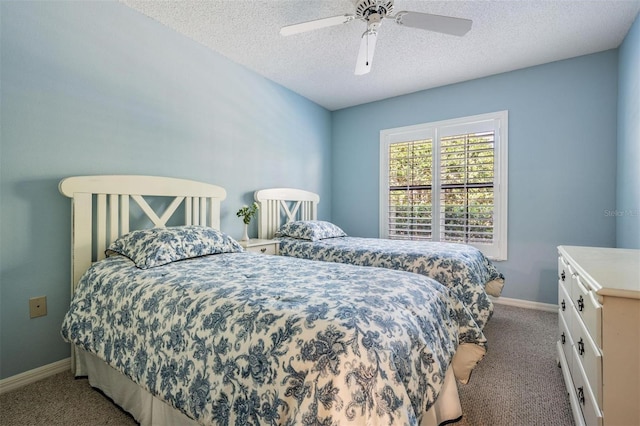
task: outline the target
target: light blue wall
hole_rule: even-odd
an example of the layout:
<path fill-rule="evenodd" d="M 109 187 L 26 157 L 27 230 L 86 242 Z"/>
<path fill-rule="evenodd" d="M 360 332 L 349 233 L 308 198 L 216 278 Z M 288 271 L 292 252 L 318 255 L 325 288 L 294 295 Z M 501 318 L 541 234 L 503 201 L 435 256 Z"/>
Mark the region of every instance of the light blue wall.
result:
<path fill-rule="evenodd" d="M 631 248 L 640 249 L 640 15 L 638 15 L 619 50 L 618 118 L 617 202 L 615 211 L 617 223 L 617 246 L 623 248 Z"/>
<path fill-rule="evenodd" d="M 332 185 L 332 220 L 352 236 L 377 237 L 379 227 L 379 130 L 503 110 L 509 110 L 509 216 L 508 261 L 496 263 L 507 279 L 503 293 L 506 297 L 546 303 L 557 303 L 557 275 L 556 245 L 615 246 L 615 219 L 604 214 L 606 209 L 615 209 L 616 164 L 617 49 L 601 53 L 553 63 L 411 94 L 333 112 L 332 147 L 333 168 Z"/>
<path fill-rule="evenodd" d="M 57 191 L 58 180 L 71 175 L 98 174 L 143 174 L 173 176 L 215 183 L 227 188 L 228 196 L 223 205 L 222 229 L 236 237 L 241 236 L 242 222 L 234 215 L 238 208 L 251 201 L 253 190 L 267 187 L 296 185 L 321 193 L 320 214 L 329 218 L 331 113 L 317 105 L 233 63 L 198 44 L 116 2 L 1 2 L 1 69 L 2 111 L 0 157 L 0 304 L 0 379 L 69 357 L 69 347 L 60 339 L 59 326 L 69 302 L 70 270 L 70 201 Z M 48 316 L 29 320 L 28 298 L 46 294 L 48 301 Z M 249 233 L 257 233 L 255 220 Z"/>

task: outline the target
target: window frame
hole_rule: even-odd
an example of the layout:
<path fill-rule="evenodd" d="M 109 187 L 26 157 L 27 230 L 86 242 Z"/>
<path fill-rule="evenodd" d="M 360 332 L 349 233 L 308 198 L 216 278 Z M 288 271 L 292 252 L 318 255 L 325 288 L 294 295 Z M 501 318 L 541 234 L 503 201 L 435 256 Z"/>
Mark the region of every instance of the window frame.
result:
<path fill-rule="evenodd" d="M 380 219 L 379 228 L 379 234 L 381 238 L 389 238 L 389 148 L 391 144 L 396 143 L 432 139 L 433 164 L 432 175 L 432 241 L 440 241 L 440 192 L 441 188 L 440 179 L 440 139 L 452 135 L 490 130 L 495 130 L 494 151 L 494 173 L 493 186 L 494 190 L 493 231 L 493 244 L 469 244 L 479 249 L 489 258 L 493 260 L 507 260 L 508 178 L 508 110 L 494 112 L 433 122 L 380 130 L 380 150 L 379 215 Z"/>

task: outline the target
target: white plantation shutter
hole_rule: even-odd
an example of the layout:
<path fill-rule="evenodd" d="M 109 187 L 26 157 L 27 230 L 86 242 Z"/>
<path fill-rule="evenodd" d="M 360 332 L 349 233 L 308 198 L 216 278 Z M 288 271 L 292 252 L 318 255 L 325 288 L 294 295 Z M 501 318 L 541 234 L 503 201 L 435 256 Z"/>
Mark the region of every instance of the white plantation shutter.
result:
<path fill-rule="evenodd" d="M 381 236 L 396 239 L 426 240 L 462 243 L 476 246 L 492 259 L 506 259 L 507 251 L 506 219 L 507 197 L 507 111 L 495 113 L 381 131 L 381 216 L 380 230 Z"/>
<path fill-rule="evenodd" d="M 492 243 L 494 236 L 493 220 L 494 202 L 494 148 L 495 132 L 487 132 L 456 135 L 440 139 L 440 241 L 445 241 L 465 243 Z"/>
<path fill-rule="evenodd" d="M 433 143 L 432 139 L 393 143 L 389 148 L 389 201 L 388 205 L 389 221 L 389 236 L 398 239 L 431 239 L 432 231 L 432 181 L 431 160 L 427 164 L 424 160 L 432 158 Z"/>

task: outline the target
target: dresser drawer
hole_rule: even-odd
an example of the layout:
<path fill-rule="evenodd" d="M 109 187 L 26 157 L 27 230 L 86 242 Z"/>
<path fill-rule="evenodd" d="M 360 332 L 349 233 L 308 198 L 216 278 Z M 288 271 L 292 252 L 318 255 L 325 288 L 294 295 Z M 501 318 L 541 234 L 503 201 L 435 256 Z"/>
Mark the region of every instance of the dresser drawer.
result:
<path fill-rule="evenodd" d="M 564 283 L 568 287 L 570 287 L 570 282 L 573 271 L 569 265 L 563 257 L 559 255 L 558 260 L 558 279 Z"/>
<path fill-rule="evenodd" d="M 557 341 L 557 349 L 560 368 L 561 368 L 567 391 L 574 420 L 575 426 L 585 426 L 584 419 L 581 409 L 581 405 L 578 401 L 576 393 L 571 376 L 571 371 L 568 364 L 573 361 L 573 354 L 571 353 L 568 358 L 565 357 L 565 353 L 561 347 L 561 343 Z"/>
<path fill-rule="evenodd" d="M 575 350 L 576 346 L 574 346 L 574 354 L 573 367 L 571 371 L 575 394 L 583 416 L 585 424 L 588 426 L 603 426 L 602 414 L 593 393 L 580 362 L 580 357 Z"/>
<path fill-rule="evenodd" d="M 579 275 L 575 275 L 573 282 L 573 303 L 589 334 L 591 336 L 598 348 L 602 348 L 602 336 L 601 317 L 602 307 L 596 298 L 593 292 L 587 289 Z"/>
<path fill-rule="evenodd" d="M 275 255 L 276 253 L 276 245 L 274 244 L 267 244 L 266 245 L 262 245 L 247 247 L 245 251 L 252 252 L 266 254 Z"/>
<path fill-rule="evenodd" d="M 572 348 L 574 344 L 573 340 L 571 336 L 571 332 L 563 316 L 561 314 L 559 317 L 559 336 L 558 340 L 565 359 L 568 366 L 567 366 L 570 372 L 574 364 L 573 363 Z"/>
<path fill-rule="evenodd" d="M 593 390 L 598 406 L 602 406 L 602 356 L 600 351 L 586 329 L 575 308 L 573 311 L 573 317 L 571 321 L 571 332 L 575 353 L 583 371 L 583 374 Z M 577 366 L 574 361 L 572 368 L 572 372 L 578 370 Z"/>
<path fill-rule="evenodd" d="M 574 308 L 571 297 L 567 288 L 565 284 L 561 280 L 558 283 L 558 294 L 559 312 L 561 317 L 563 317 L 565 322 L 568 327 L 568 331 L 571 332 L 570 325 L 571 327 L 572 312 Z"/>

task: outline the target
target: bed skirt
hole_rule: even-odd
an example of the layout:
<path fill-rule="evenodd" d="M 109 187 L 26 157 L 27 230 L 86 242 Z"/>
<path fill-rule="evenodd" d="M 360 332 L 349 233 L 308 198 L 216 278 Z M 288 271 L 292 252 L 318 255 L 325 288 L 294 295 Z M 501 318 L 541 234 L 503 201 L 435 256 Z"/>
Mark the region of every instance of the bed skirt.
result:
<path fill-rule="evenodd" d="M 489 295 L 495 297 L 500 297 L 504 284 L 504 280 L 502 279 L 497 279 L 489 282 L 485 285 L 485 292 Z"/>
<path fill-rule="evenodd" d="M 91 386 L 100 390 L 115 403 L 131 415 L 142 426 L 195 426 L 199 423 L 167 404 L 144 389 L 94 355 L 76 348 L 76 361 L 80 370 L 86 375 Z M 457 386 L 452 367 L 448 368 L 444 383 L 436 403 L 426 414 L 423 418 L 420 426 L 435 426 L 460 419 L 462 415 Z"/>

